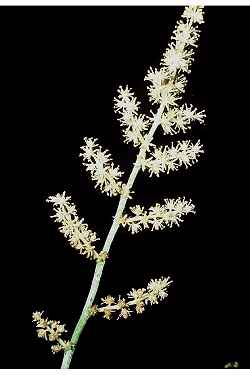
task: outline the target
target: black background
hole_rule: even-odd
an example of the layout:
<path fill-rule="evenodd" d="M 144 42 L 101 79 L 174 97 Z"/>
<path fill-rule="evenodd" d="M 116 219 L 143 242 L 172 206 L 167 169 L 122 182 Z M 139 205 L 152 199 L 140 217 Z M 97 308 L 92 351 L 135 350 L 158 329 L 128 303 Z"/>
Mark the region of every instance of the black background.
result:
<path fill-rule="evenodd" d="M 143 80 L 149 65 L 157 68 L 183 7 L 1 7 L 0 23 L 1 33 L 3 114 L 2 131 L 3 168 L 8 174 L 3 180 L 11 198 L 2 198 L 7 207 L 3 212 L 8 231 L 4 233 L 3 253 L 11 261 L 2 274 L 2 294 L 7 297 L 1 308 L 8 318 L 2 318 L 2 368 L 59 368 L 62 354 L 53 356 L 47 343 L 37 337 L 31 322 L 31 313 L 43 309 L 50 319 L 61 320 L 71 333 L 77 321 L 88 292 L 94 269 L 93 265 L 71 249 L 50 218 L 51 208 L 45 201 L 48 196 L 64 190 L 70 195 L 91 229 L 96 231 L 103 242 L 111 224 L 118 198 L 111 198 L 95 190 L 92 182 L 81 165 L 78 153 L 84 136 L 97 137 L 104 148 L 110 150 L 116 163 L 119 163 L 127 178 L 137 151 L 122 142 L 119 125 L 113 112 L 113 98 L 119 85 L 132 87 L 148 115 L 150 109 Z M 177 139 L 200 139 L 206 150 L 195 167 L 156 179 L 140 173 L 134 187 L 135 192 L 132 204 L 142 204 L 147 207 L 168 197 L 184 196 L 193 200 L 198 214 L 188 217 L 180 228 L 158 232 L 143 232 L 133 236 L 121 228 L 113 243 L 96 301 L 107 294 L 124 295 L 132 288 L 143 288 L 151 278 L 170 275 L 174 281 L 167 300 L 157 306 L 148 307 L 144 313 L 128 320 L 108 321 L 99 317 L 89 320 L 75 352 L 71 368 L 222 368 L 228 361 L 238 361 L 242 368 L 249 367 L 249 300 L 248 221 L 245 216 L 248 212 L 248 145 L 249 30 L 249 7 L 206 7 L 206 17 L 188 86 L 185 100 L 207 111 L 207 126 L 195 125 L 191 132 Z M 172 141 L 159 133 L 156 138 L 158 144 Z"/>

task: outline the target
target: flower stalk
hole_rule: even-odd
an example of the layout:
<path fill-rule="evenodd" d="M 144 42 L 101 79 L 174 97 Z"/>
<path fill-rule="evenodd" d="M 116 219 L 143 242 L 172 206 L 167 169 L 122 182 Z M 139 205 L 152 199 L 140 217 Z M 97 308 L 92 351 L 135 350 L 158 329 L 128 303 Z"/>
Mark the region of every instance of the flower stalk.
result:
<path fill-rule="evenodd" d="M 139 113 L 139 103 L 131 89 L 119 87 L 117 96 L 114 100 L 114 111 L 118 113 L 124 141 L 138 148 L 138 153 L 130 174 L 126 183 L 121 180 L 123 173 L 114 163 L 109 152 L 99 145 L 97 139 L 85 137 L 80 156 L 83 165 L 99 190 L 111 197 L 119 195 L 119 200 L 111 226 L 103 245 L 98 251 L 96 243 L 99 239 L 94 231 L 90 229 L 86 222 L 78 216 L 76 206 L 71 202 L 71 198 L 64 193 L 51 196 L 46 200 L 53 204 L 54 215 L 50 216 L 60 225 L 59 230 L 68 241 L 73 248 L 88 259 L 96 262 L 95 268 L 89 292 L 83 308 L 70 340 L 66 341 L 61 338 L 62 333 L 67 332 L 59 321 L 51 321 L 42 317 L 42 313 L 38 312 L 33 313 L 33 320 L 36 324 L 38 337 L 54 342 L 51 348 L 53 354 L 63 350 L 64 355 L 61 367 L 65 369 L 70 367 L 74 352 L 84 328 L 89 318 L 99 313 L 104 314 L 104 318 L 109 319 L 118 313 L 118 319 L 122 318 L 127 319 L 131 315 L 133 307 L 137 314 L 142 314 L 147 304 L 156 304 L 168 296 L 168 288 L 172 282 L 169 276 L 153 280 L 148 283 L 147 288 L 133 289 L 127 295 L 128 299 L 109 296 L 103 298 L 100 306 L 94 304 L 105 265 L 114 239 L 120 226 L 127 227 L 132 234 L 145 229 L 157 230 L 180 225 L 185 215 L 195 212 L 195 207 L 191 200 L 187 201 L 184 197 L 164 199 L 164 204 L 157 203 L 146 210 L 138 204 L 129 208 L 133 215 L 129 215 L 125 212 L 128 200 L 134 198 L 132 188 L 139 172 L 149 171 L 149 177 L 156 176 L 178 170 L 182 165 L 186 168 L 192 166 L 203 151 L 202 146 L 198 140 L 194 145 L 190 140 L 179 141 L 175 144 L 158 146 L 153 143 L 155 134 L 158 128 L 162 129 L 164 134 L 171 135 L 179 133 L 185 133 L 190 129 L 193 122 L 204 123 L 205 114 L 204 110 L 199 111 L 191 104 L 179 104 L 187 82 L 186 74 L 190 73 L 194 52 L 200 35 L 199 24 L 203 23 L 203 6 L 187 6 L 175 29 L 170 43 L 163 56 L 160 69 L 154 69 L 150 67 L 145 78 L 149 82 L 148 93 L 150 102 L 159 107 L 155 112 L 151 111 L 151 117 Z"/>
<path fill-rule="evenodd" d="M 61 368 L 69 368 L 75 349 L 81 334 L 88 320 L 91 316 L 91 309 L 98 290 L 104 267 L 105 261 L 97 262 L 88 296 L 79 319 L 77 323 L 70 341 L 74 345 L 71 349 L 65 352 L 62 363 Z M 148 133 L 147 140 L 144 145 L 140 150 L 138 154 L 137 159 L 131 172 L 126 185 L 126 190 L 129 191 L 132 189 L 134 182 L 141 167 L 141 161 L 145 153 L 146 148 L 148 143 L 152 140 L 157 127 L 160 123 L 160 119 L 164 109 L 163 103 L 159 108 L 152 127 Z M 121 194 L 114 219 L 106 239 L 103 249 L 108 253 L 109 253 L 111 245 L 119 227 L 121 224 L 121 218 L 127 202 L 128 198 L 127 194 Z"/>

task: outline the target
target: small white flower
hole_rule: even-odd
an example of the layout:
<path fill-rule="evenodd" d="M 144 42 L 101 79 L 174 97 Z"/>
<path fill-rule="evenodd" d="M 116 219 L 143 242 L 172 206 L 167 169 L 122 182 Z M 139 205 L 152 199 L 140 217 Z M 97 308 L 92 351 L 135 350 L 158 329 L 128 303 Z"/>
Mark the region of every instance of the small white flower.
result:
<path fill-rule="evenodd" d="M 168 296 L 168 294 L 167 290 L 169 286 L 172 282 L 169 277 L 165 278 L 162 277 L 161 279 L 154 279 L 156 280 L 151 279 L 151 280 L 148 284 L 147 289 L 150 295 L 155 298 L 158 299 L 162 300 Z M 149 297 L 145 302 L 150 301 Z"/>
<path fill-rule="evenodd" d="M 138 216 L 143 215 L 144 213 L 144 207 L 139 206 L 141 205 L 137 205 L 134 207 L 130 207 L 131 212 L 135 215 Z"/>
<path fill-rule="evenodd" d="M 187 45 L 194 47 L 198 46 L 197 45 L 197 41 L 199 37 L 200 31 L 195 27 L 192 24 L 181 21 L 179 21 L 173 35 L 172 39 L 175 40 L 176 46 L 179 48 L 183 48 Z"/>
<path fill-rule="evenodd" d="M 137 233 L 142 230 L 142 228 L 140 224 L 135 222 L 131 222 L 129 226 L 129 230 L 133 233 L 131 234 Z"/>
<path fill-rule="evenodd" d="M 65 191 L 61 194 L 59 194 L 59 193 L 54 196 L 49 196 L 47 200 L 45 201 L 53 203 L 56 207 L 58 205 L 61 206 L 67 206 L 70 199 L 70 197 L 66 197 L 65 194 L 66 194 Z"/>
<path fill-rule="evenodd" d="M 180 111 L 182 113 L 183 117 L 187 123 L 191 123 L 193 121 L 197 121 L 201 123 L 204 123 L 204 119 L 206 116 L 205 111 L 203 110 L 199 112 L 198 111 L 192 104 L 189 107 L 186 103 L 181 106 Z"/>
<path fill-rule="evenodd" d="M 118 97 L 120 100 L 126 101 L 132 99 L 133 99 L 134 94 L 131 92 L 131 88 L 130 90 L 127 85 L 124 90 L 122 87 L 123 86 L 119 86 L 118 93 L 119 94 Z"/>
<path fill-rule="evenodd" d="M 134 96 L 133 92 L 128 88 L 128 85 L 124 90 L 121 85 L 118 90 L 118 98 L 113 99 L 115 103 L 114 106 L 115 112 L 119 112 L 123 111 L 128 113 L 131 114 L 137 114 L 139 105 L 140 104 Z"/>
<path fill-rule="evenodd" d="M 182 16 L 184 18 L 186 18 L 190 20 L 195 23 L 201 24 L 204 23 L 203 12 L 203 6 L 186 6 L 184 12 Z"/>
<path fill-rule="evenodd" d="M 169 71 L 173 74 L 176 74 L 177 70 L 179 70 L 183 72 L 187 73 L 191 72 L 189 68 L 193 60 L 193 50 L 191 49 L 188 50 L 184 49 L 177 48 L 174 44 L 171 43 L 166 51 L 163 56 L 161 63 L 162 65 L 167 67 Z"/>
<path fill-rule="evenodd" d="M 145 81 L 149 81 L 154 85 L 160 85 L 164 84 L 164 81 L 169 81 L 172 77 L 166 70 L 162 69 L 158 70 L 158 69 L 150 67 L 144 79 Z"/>

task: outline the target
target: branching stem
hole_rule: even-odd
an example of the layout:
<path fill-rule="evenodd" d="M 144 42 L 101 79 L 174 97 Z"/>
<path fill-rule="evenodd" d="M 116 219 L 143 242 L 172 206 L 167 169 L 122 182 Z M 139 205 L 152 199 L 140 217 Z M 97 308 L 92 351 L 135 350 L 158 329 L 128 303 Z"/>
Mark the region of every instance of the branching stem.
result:
<path fill-rule="evenodd" d="M 71 342 L 73 345 L 72 349 L 65 351 L 62 363 L 61 368 L 69 368 L 75 349 L 81 334 L 90 316 L 91 316 L 90 309 L 93 304 L 98 289 L 102 274 L 105 263 L 105 260 L 96 263 L 96 266 L 88 296 L 79 319 L 74 330 L 73 334 L 71 338 Z M 126 190 L 130 191 L 133 185 L 139 171 L 141 167 L 141 161 L 145 154 L 147 147 L 152 140 L 155 132 L 157 128 L 160 123 L 161 117 L 165 106 L 163 102 L 159 108 L 155 117 L 153 124 L 145 138 L 145 140 L 141 147 L 139 152 L 137 158 L 126 185 Z M 114 238 L 119 227 L 121 218 L 128 199 L 128 194 L 121 194 L 119 202 L 115 216 L 109 232 L 106 239 L 103 249 L 108 253 Z"/>

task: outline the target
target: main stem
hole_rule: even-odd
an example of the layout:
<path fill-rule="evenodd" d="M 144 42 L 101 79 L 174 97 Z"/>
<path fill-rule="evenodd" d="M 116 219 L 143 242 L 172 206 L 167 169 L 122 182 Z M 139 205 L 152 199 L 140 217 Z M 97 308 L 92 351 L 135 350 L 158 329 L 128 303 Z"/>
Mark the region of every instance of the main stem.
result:
<path fill-rule="evenodd" d="M 105 263 L 105 261 L 97 262 L 91 285 L 88 296 L 79 319 L 74 330 L 73 334 L 71 338 L 71 342 L 73 345 L 72 349 L 65 351 L 62 363 L 61 368 L 69 368 L 75 349 L 83 329 L 91 315 L 90 309 L 93 304 L 98 289 L 102 274 Z M 160 122 L 162 114 L 165 106 L 163 102 L 159 108 L 154 120 L 153 124 L 145 138 L 145 141 L 140 150 L 137 156 L 137 158 L 128 180 L 126 187 L 128 192 L 130 191 L 141 167 L 141 161 L 146 151 L 148 145 L 152 140 L 155 132 Z M 108 253 L 114 238 L 119 227 L 121 218 L 128 199 L 128 194 L 121 194 L 119 202 L 115 216 L 109 232 L 106 239 L 103 249 Z"/>

